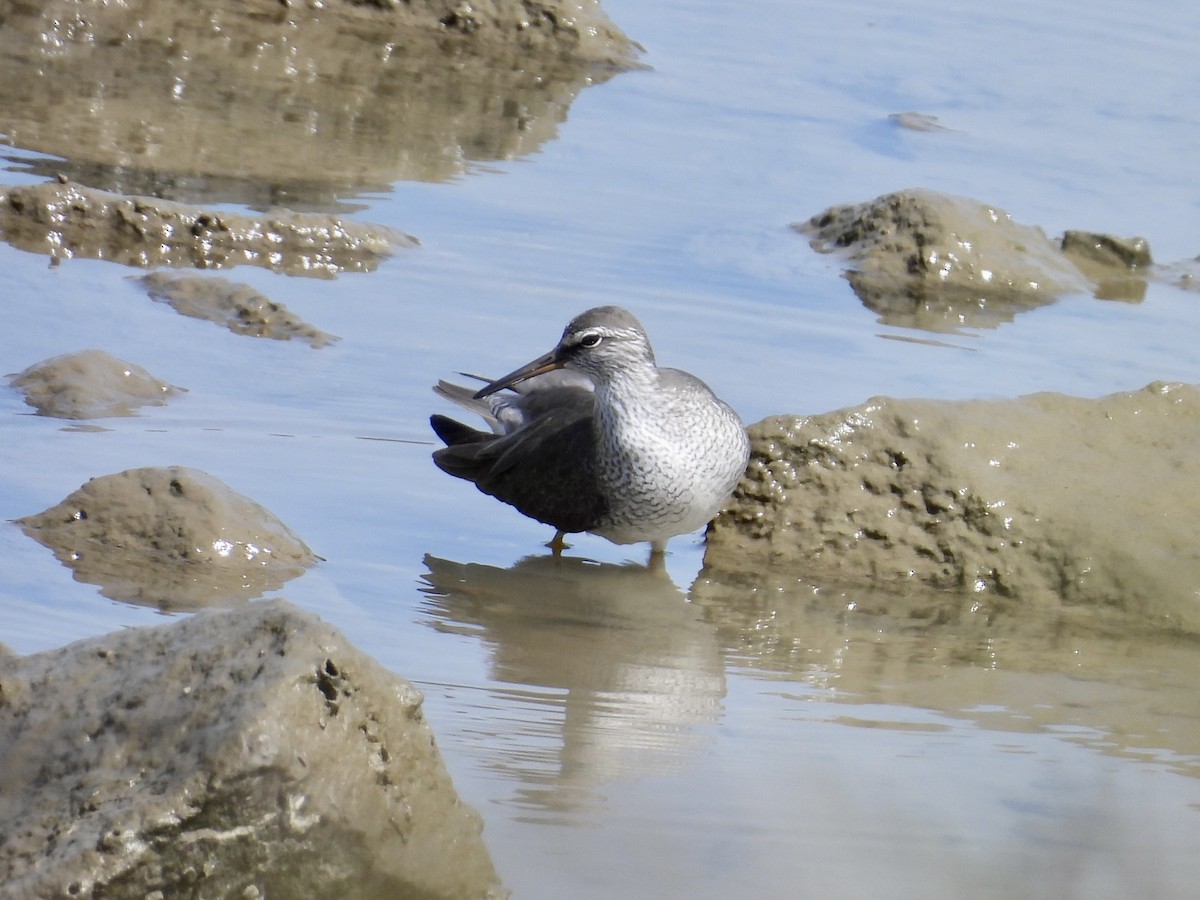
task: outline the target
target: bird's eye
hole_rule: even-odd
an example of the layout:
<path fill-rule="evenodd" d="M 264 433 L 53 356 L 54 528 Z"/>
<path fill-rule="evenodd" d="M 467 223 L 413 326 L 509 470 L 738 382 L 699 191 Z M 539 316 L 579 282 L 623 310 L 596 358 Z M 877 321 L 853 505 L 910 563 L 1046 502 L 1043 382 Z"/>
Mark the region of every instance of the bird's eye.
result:
<path fill-rule="evenodd" d="M 584 348 L 593 348 L 599 345 L 602 341 L 602 337 L 599 333 L 592 332 L 582 336 L 579 341 L 579 345 Z"/>

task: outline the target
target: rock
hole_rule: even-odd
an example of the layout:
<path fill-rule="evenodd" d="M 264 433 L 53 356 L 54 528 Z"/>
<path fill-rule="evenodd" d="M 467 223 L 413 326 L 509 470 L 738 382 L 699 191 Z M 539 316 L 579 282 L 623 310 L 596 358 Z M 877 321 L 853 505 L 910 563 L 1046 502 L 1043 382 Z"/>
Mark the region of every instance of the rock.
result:
<path fill-rule="evenodd" d="M 383 227 L 350 222 L 332 215 L 275 210 L 256 216 L 211 211 L 150 197 L 124 196 L 57 180 L 29 186 L 0 187 L 0 237 L 19 249 L 50 255 L 56 261 L 78 257 L 102 259 L 140 268 L 159 266 L 212 269 L 252 264 L 286 274 L 331 278 L 343 271 L 372 271 L 398 247 L 416 245 L 412 238 Z"/>
<path fill-rule="evenodd" d="M 820 252 L 839 252 L 855 265 L 846 275 L 859 299 L 886 323 L 938 332 L 953 332 L 963 327 L 993 327 L 1013 319 L 1019 312 L 1045 305 L 1068 293 L 1089 292 L 1093 285 L 1040 229 L 1016 224 L 1005 211 L 969 198 L 956 197 L 927 190 L 905 190 L 862 204 L 834 207 L 792 227 L 810 236 L 810 244 Z"/>
<path fill-rule="evenodd" d="M 90 480 L 58 504 L 38 514 L 16 520 L 25 533 L 53 551 L 58 559 L 73 570 L 76 580 L 101 585 L 103 595 L 123 601 L 180 610 L 245 601 L 275 589 L 304 572 L 318 557 L 274 515 L 205 472 L 177 466 L 132 469 Z"/>
<path fill-rule="evenodd" d="M 86 419 L 136 415 L 135 410 L 146 405 L 162 405 L 181 389 L 157 379 L 140 366 L 118 359 L 99 349 L 91 349 L 54 357 L 35 364 L 10 377 L 11 385 L 24 393 L 26 403 L 37 410 L 39 415 L 67 419 Z"/>
<path fill-rule="evenodd" d="M 24 658 L 0 657 L 0 880 L 4 897 L 197 897 L 482 898 L 499 893 L 495 872 L 480 836 L 480 819 L 458 799 L 421 711 L 422 696 L 411 684 L 385 670 L 322 621 L 280 600 L 207 613 L 156 627 L 123 630 Z"/>
<path fill-rule="evenodd" d="M 1200 633 L 1200 558 L 1193 539 L 1200 530 L 1200 388 L 1179 384 L 1153 384 L 1142 390 L 1090 400 L 1045 393 L 1010 400 L 947 402 L 877 398 L 857 407 L 811 417 L 775 416 L 750 427 L 753 447 L 750 465 L 730 504 L 710 528 L 705 564 L 714 572 L 795 571 L 865 587 L 921 585 L 972 596 L 974 604 L 1010 603 L 1016 607 L 1086 605 L 1138 626 Z"/>
<path fill-rule="evenodd" d="M 139 279 L 153 299 L 164 301 L 182 315 L 214 322 L 237 334 L 281 340 L 301 339 L 317 350 L 339 339 L 335 336 L 325 333 L 303 321 L 282 304 L 272 300 L 248 285 L 235 283 L 223 278 L 198 276 L 174 275 L 164 272 L 153 272 Z"/>

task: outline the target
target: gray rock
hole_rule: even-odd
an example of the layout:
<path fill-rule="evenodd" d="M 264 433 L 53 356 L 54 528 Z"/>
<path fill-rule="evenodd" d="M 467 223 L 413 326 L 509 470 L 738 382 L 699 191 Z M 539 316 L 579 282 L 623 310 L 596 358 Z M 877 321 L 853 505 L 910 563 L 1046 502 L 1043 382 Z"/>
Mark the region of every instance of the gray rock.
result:
<path fill-rule="evenodd" d="M 459 801 L 421 713 L 422 694 L 354 648 L 337 631 L 281 600 L 196 616 L 159 627 L 124 630 L 24 658 L 0 656 L 0 894 L 6 897 L 208 897 L 471 898 L 497 895 L 499 889 L 476 813 Z"/>

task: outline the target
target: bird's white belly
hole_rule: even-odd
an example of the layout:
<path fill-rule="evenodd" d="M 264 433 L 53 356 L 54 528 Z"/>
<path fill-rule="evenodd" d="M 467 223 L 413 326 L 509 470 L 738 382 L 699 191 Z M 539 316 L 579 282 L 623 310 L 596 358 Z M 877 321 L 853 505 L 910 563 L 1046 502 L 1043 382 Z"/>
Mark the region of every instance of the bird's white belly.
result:
<path fill-rule="evenodd" d="M 741 476 L 745 463 L 736 440 L 722 440 L 712 432 L 687 435 L 667 434 L 639 429 L 633 433 L 617 428 L 610 433 L 615 438 L 600 461 L 599 476 L 610 499 L 610 514 L 593 532 L 617 543 L 658 541 L 695 531 L 709 522 L 720 509 Z M 723 454 L 714 452 L 708 444 L 714 442 L 729 449 Z"/>

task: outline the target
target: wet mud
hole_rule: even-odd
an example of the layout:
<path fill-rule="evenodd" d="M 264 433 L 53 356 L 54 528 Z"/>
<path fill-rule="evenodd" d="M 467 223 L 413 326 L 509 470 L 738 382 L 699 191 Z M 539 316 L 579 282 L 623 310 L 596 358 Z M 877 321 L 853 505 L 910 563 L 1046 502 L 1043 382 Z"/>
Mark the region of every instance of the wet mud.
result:
<path fill-rule="evenodd" d="M 382 227 L 352 222 L 333 215 L 274 210 L 259 216 L 207 211 L 201 208 L 147 197 L 124 196 L 58 180 L 35 185 L 0 189 L 0 238 L 20 249 L 49 256 L 55 263 L 74 258 L 100 259 L 136 268 L 161 267 L 221 269 L 250 264 L 288 275 L 331 278 L 343 272 L 370 272 L 398 248 L 414 246 L 413 238 Z"/>
<path fill-rule="evenodd" d="M 142 468 L 94 478 L 51 508 L 16 521 L 26 534 L 49 548 L 79 581 L 98 585 L 105 597 L 177 611 L 243 602 L 275 589 L 301 574 L 319 558 L 292 531 L 268 511 L 201 470 L 178 467 Z"/>
<path fill-rule="evenodd" d="M 1190 450 L 1200 438 L 1200 387 L 1158 382 L 1140 390 L 1091 400 L 1048 393 L 1000 401 L 933 401 L 875 397 L 855 407 L 811 416 L 779 415 L 750 426 L 753 448 L 748 472 L 708 534 L 706 566 L 716 577 L 742 578 L 766 571 L 784 571 L 890 597 L 887 603 L 936 611 L 937 621 L 995 621 L 1038 611 L 1053 618 L 1073 615 L 1088 628 L 1127 628 L 1200 633 L 1200 606 L 1195 599 L 1200 563 L 1188 536 L 1200 525 L 1200 472 Z M 1070 293 L 1090 293 L 1099 299 L 1140 300 L 1150 279 L 1184 284 L 1194 265 L 1157 266 L 1145 240 L 1072 230 L 1056 241 L 989 204 L 926 190 L 907 190 L 864 203 L 831 208 L 794 227 L 809 236 L 814 250 L 842 255 L 852 264 L 845 274 L 858 298 L 886 323 L 937 333 L 997 325 Z"/>
<path fill-rule="evenodd" d="M 864 203 L 832 207 L 792 227 L 809 237 L 811 246 L 819 252 L 840 254 L 853 265 L 844 273 L 862 304 L 879 314 L 881 323 L 941 333 L 956 333 L 965 328 L 992 328 L 1013 320 L 1020 313 L 1049 304 L 1069 293 L 1091 293 L 1101 299 L 1140 300 L 1145 291 L 1150 254 L 1146 241 L 1071 231 L 1060 241 L 1051 240 L 1040 228 L 1016 223 L 1006 211 L 980 201 L 927 190 L 904 190 Z"/>
<path fill-rule="evenodd" d="M 9 377 L 11 386 L 24 394 L 25 402 L 36 410 L 38 415 L 67 419 L 89 419 L 135 415 L 140 407 L 162 405 L 183 389 L 157 379 L 142 367 L 116 358 L 101 350 L 91 349 L 47 359 Z"/>
<path fill-rule="evenodd" d="M 10 144 L 59 158 L 31 165 L 34 172 L 70 183 L 5 188 L 0 206 L 0 237 L 17 247 L 56 258 L 84 257 L 113 260 L 125 265 L 217 268 L 252 263 L 295 276 L 372 270 L 383 257 L 414 242 L 407 235 L 329 215 L 355 206 L 343 199 L 364 191 L 383 191 L 396 179 L 443 180 L 459 176 L 469 163 L 526 155 L 554 136 L 577 92 L 635 64 L 639 50 L 594 3 L 497 3 L 477 8 L 436 0 L 415 4 L 160 3 L 147 0 L 116 6 L 86 0 L 61 0 L 46 5 L 8 9 L 0 33 L 0 132 Z M 236 215 L 191 205 L 233 202 L 265 211 L 262 216 Z"/>
<path fill-rule="evenodd" d="M 1068 229 L 1063 235 L 1060 244 L 1062 251 L 1093 283 L 1092 294 L 1098 299 L 1140 302 L 1144 297 L 1149 277 L 1163 278 L 1163 273 L 1155 271 L 1149 244 L 1142 238 L 1125 238 L 1099 233 Z"/>
<path fill-rule="evenodd" d="M 730 503 L 709 529 L 705 566 L 715 575 L 786 571 L 900 591 L 910 588 L 945 590 L 946 608 L 990 609 L 997 615 L 1025 615 L 1034 608 L 1066 614 L 1079 609 L 1090 623 L 1200 634 L 1200 604 L 1195 600 L 1200 568 L 1192 537 L 1200 527 L 1200 467 L 1194 449 L 1200 439 L 1200 387 L 1162 383 L 1093 400 L 1046 393 L 1011 400 L 949 402 L 877 398 L 851 408 L 818 415 L 773 417 L 751 426 L 752 460 Z"/>

